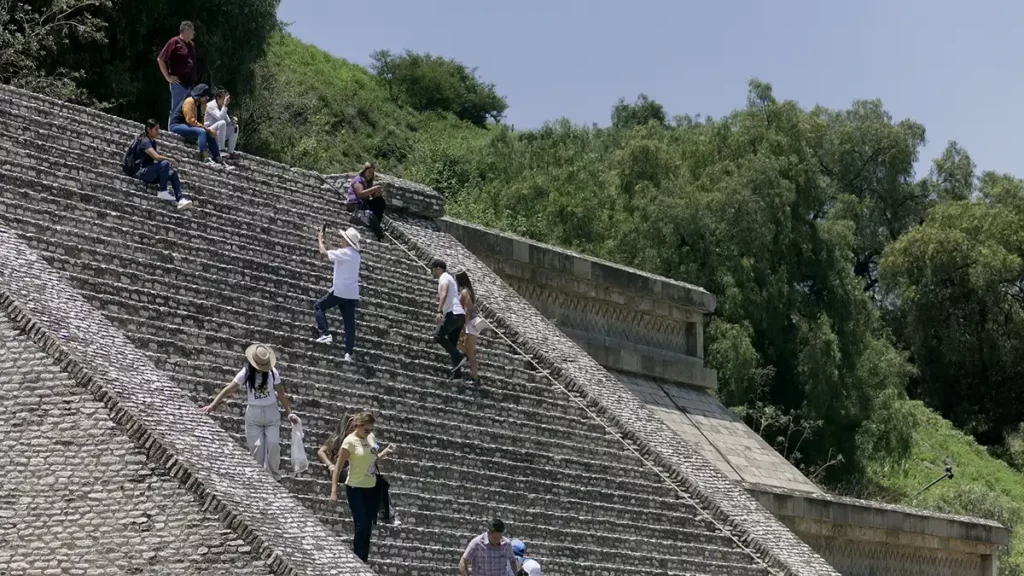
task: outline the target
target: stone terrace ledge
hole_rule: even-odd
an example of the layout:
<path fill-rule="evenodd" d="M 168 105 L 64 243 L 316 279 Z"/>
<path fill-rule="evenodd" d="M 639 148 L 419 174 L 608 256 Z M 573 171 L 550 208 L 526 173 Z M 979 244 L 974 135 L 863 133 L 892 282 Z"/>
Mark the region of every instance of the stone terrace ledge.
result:
<path fill-rule="evenodd" d="M 840 576 L 823 558 L 779 521 L 739 485 L 728 478 L 698 451 L 680 438 L 623 384 L 601 366 L 459 242 L 432 222 L 400 216 L 392 221 L 390 232 L 422 261 L 439 255 L 454 267 L 467 270 L 473 278 L 481 297 L 480 310 L 488 322 L 519 345 L 562 386 L 585 399 L 601 417 L 638 448 L 641 454 L 665 473 L 676 486 L 777 573 L 789 576 Z"/>
<path fill-rule="evenodd" d="M 439 227 L 458 240 L 603 366 L 610 369 L 708 389 L 716 388 L 716 372 L 703 366 L 704 348 L 703 337 L 704 315 L 715 311 L 716 297 L 700 287 L 659 276 L 451 218 L 437 220 Z"/>
<path fill-rule="evenodd" d="M 411 181 L 379 173 L 375 177 L 375 183 L 382 183 L 386 185 L 385 194 L 389 211 L 395 211 L 404 212 L 428 218 L 441 218 L 445 213 L 445 200 L 442 195 L 428 187 Z M 328 182 L 343 194 L 347 194 L 347 182 L 358 173 L 354 173 L 334 174 L 323 176 Z"/>
<path fill-rule="evenodd" d="M 258 557 L 266 559 L 273 573 L 281 575 L 375 576 L 373 572 L 348 551 L 349 543 L 340 539 L 264 471 L 213 420 L 198 413 L 198 407 L 115 327 L 63 280 L 60 275 L 0 221 L 0 309 L 76 381 L 106 405 L 115 421 L 138 446 L 203 502 L 203 509 L 218 513 L 223 524 L 237 532 Z"/>
<path fill-rule="evenodd" d="M 810 494 L 786 491 L 778 488 L 747 485 L 748 492 L 785 524 L 846 576 L 881 574 L 899 574 L 903 576 L 942 574 L 980 576 L 997 576 L 998 548 L 1009 541 L 1009 531 L 996 522 L 975 518 L 941 514 L 904 507 L 825 494 Z"/>

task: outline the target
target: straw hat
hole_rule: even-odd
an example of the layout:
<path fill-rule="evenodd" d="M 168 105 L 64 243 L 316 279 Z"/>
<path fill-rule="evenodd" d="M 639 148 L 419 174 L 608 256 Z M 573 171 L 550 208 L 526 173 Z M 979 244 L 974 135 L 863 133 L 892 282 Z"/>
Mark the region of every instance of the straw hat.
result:
<path fill-rule="evenodd" d="M 251 365 L 259 371 L 264 372 L 268 372 L 273 369 L 277 361 L 275 352 L 270 347 L 263 344 L 252 344 L 246 350 L 245 354 Z"/>
<path fill-rule="evenodd" d="M 356 251 L 360 251 L 360 245 L 361 237 L 358 231 L 355 228 L 351 227 L 344 231 L 339 230 L 339 233 L 343 239 L 351 245 Z"/>

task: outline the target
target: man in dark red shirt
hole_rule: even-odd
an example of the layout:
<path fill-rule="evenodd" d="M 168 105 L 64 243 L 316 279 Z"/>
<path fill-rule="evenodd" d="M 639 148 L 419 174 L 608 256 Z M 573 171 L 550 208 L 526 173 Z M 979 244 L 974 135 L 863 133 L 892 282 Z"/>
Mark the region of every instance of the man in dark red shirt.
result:
<path fill-rule="evenodd" d="M 191 90 L 198 83 L 198 76 L 195 45 L 193 41 L 195 33 L 193 23 L 184 20 L 179 27 L 179 35 L 172 38 L 167 42 L 159 54 L 157 61 L 161 72 L 169 84 L 171 93 L 171 106 L 170 111 L 172 115 L 179 104 L 188 96 Z"/>

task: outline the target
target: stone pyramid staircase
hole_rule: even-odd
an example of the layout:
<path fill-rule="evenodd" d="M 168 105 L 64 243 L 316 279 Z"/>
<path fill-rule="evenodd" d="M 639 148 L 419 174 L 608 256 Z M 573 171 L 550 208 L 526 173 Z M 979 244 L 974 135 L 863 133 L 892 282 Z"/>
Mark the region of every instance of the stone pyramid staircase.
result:
<path fill-rule="evenodd" d="M 475 387 L 445 380 L 446 355 L 430 339 L 435 286 L 418 257 L 397 241 L 377 242 L 364 233 L 362 302 L 359 310 L 356 363 L 341 362 L 339 348 L 314 344 L 312 305 L 330 283 L 330 265 L 317 254 L 314 234 L 324 221 L 343 227 L 345 219 L 338 197 L 316 175 L 244 155 L 239 170 L 228 172 L 191 161 L 192 149 L 165 132 L 161 149 L 182 160 L 178 169 L 195 209 L 181 213 L 156 198 L 154 189 L 120 174 L 119 160 L 128 142 L 141 130 L 138 124 L 0 86 L 0 225 L 17 233 L 199 405 L 207 403 L 243 364 L 242 350 L 254 340 L 274 345 L 295 409 L 305 424 L 310 471 L 281 481 L 316 517 L 342 535 L 352 532 L 347 506 L 328 506 L 329 475 L 313 454 L 346 410 L 369 409 L 377 414 L 380 439 L 401 445 L 397 458 L 383 464 L 402 525 L 377 527 L 370 562 L 376 573 L 403 576 L 453 574 L 464 545 L 494 514 L 507 520 L 511 536 L 524 539 L 548 575 L 759 575 L 791 572 L 766 568 L 772 560 L 722 529 L 720 521 L 646 463 L 578 398 L 570 396 L 507 341 L 493 334 L 480 340 L 483 386 Z M 243 399 L 234 397 L 214 416 L 223 428 L 243 445 Z M 288 426 L 282 430 L 282 468 L 290 471 Z"/>

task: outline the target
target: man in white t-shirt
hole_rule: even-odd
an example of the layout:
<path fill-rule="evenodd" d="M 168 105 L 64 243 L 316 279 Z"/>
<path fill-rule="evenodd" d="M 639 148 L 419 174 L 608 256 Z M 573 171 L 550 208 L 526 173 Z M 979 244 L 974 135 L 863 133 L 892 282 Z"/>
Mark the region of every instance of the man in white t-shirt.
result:
<path fill-rule="evenodd" d="M 460 303 L 459 292 L 456 281 L 447 271 L 446 262 L 435 258 L 430 264 L 430 268 L 434 277 L 438 280 L 438 298 L 436 322 L 438 326 L 433 338 L 450 354 L 452 363 L 451 376 L 456 379 L 461 377 L 461 370 L 466 361 L 466 357 L 458 348 L 458 343 L 465 321 L 465 311 Z"/>
<path fill-rule="evenodd" d="M 360 252 L 360 234 L 352 227 L 340 233 L 342 245 L 335 249 L 327 250 L 324 237 L 326 226 L 318 234 L 318 245 L 320 252 L 334 265 L 333 282 L 330 292 L 318 301 L 314 307 L 317 327 L 320 335 L 317 339 L 318 343 L 331 344 L 333 340 L 326 317 L 326 311 L 336 306 L 340 308 L 343 317 L 345 337 L 345 361 L 351 361 L 355 340 L 355 313 L 359 298 Z"/>

